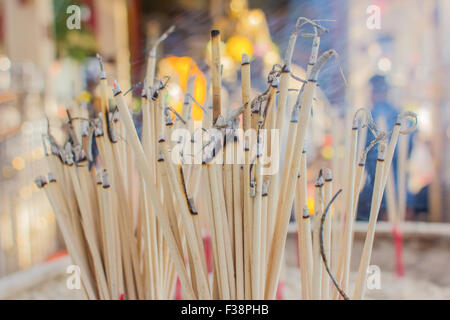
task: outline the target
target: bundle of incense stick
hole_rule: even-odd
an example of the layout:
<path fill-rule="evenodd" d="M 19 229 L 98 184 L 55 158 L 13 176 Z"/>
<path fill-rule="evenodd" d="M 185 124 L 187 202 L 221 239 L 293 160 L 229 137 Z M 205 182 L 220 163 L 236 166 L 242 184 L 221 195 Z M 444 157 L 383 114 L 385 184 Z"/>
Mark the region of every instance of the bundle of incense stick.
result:
<path fill-rule="evenodd" d="M 377 220 L 385 187 L 387 182 L 396 145 L 399 139 L 399 134 L 407 135 L 416 129 L 417 121 L 417 115 L 408 111 L 399 114 L 389 139 L 388 132 L 380 130 L 374 123 L 369 111 L 365 109 L 358 109 L 354 116 L 349 147 L 345 161 L 348 163 L 347 184 L 345 190 L 340 189 L 333 197 L 333 182 L 331 170 L 327 169 L 321 170 L 315 184 L 314 201 L 314 214 L 312 223 L 311 218 L 305 205 L 307 189 L 306 151 L 302 157 L 300 170 L 298 174 L 297 197 L 298 245 L 302 287 L 302 298 L 307 299 L 363 299 L 366 282 L 366 276 L 369 265 Z M 356 218 L 359 194 L 363 186 L 364 173 L 367 153 L 378 144 L 378 157 L 376 167 L 376 172 L 371 203 L 370 218 L 366 237 L 352 297 L 349 293 L 349 278 L 353 236 L 353 223 Z M 358 153 L 357 147 L 360 131 L 365 127 L 372 131 L 374 138 L 367 147 Z M 337 197 L 343 191 L 344 197 L 344 212 L 335 212 L 333 218 L 330 213 Z M 338 252 L 336 256 L 331 255 L 331 242 L 333 233 L 342 234 L 340 242 L 336 245 Z M 366 119 L 361 122 L 359 119 L 359 114 L 364 114 Z M 407 123 L 408 118 L 413 121 Z"/>
<path fill-rule="evenodd" d="M 328 299 L 346 295 L 353 230 L 352 225 L 363 174 L 366 150 L 357 166 L 356 144 L 360 117 L 355 118 L 349 157 L 348 183 L 345 192 L 345 214 L 328 214 L 334 200 L 331 170 L 322 170 L 316 183 L 314 218 L 311 223 L 306 205 L 307 189 L 305 140 L 320 70 L 331 57 L 338 57 L 333 49 L 319 55 L 320 36 L 328 30 L 312 20 L 299 18 L 289 41 L 283 64 L 274 66 L 267 78 L 267 89 L 256 97 L 251 96 L 250 60 L 246 53 L 242 57 L 242 99 L 240 108 L 232 109 L 222 103 L 220 41 L 220 31 L 211 30 L 211 95 L 212 107 L 203 107 L 192 96 L 192 87 L 189 83 L 181 115 L 168 105 L 164 97 L 170 78 L 156 79 L 156 46 L 173 31 L 173 27 L 162 35 L 150 52 L 141 100 L 142 116 L 142 133 L 139 137 L 130 113 L 128 98 L 115 81 L 111 92 L 101 63 L 100 85 L 101 102 L 94 119 L 88 119 L 85 107 L 76 105 L 68 113 L 69 136 L 64 146 L 59 146 L 49 128 L 44 143 L 50 170 L 48 177 L 37 177 L 36 182 L 46 193 L 53 207 L 71 257 L 81 270 L 82 284 L 89 299 L 173 299 L 176 278 L 180 281 L 183 297 L 189 299 L 274 299 L 280 275 L 289 221 L 294 201 L 298 216 L 302 295 L 306 299 Z M 375 143 L 380 143 L 380 154 L 373 196 L 371 217 L 354 296 L 361 299 L 365 272 L 370 258 L 376 219 L 394 149 L 399 135 L 401 123 L 395 126 L 385 153 L 386 133 L 378 131 L 368 115 L 365 124 L 377 134 Z M 305 80 L 299 79 L 289 72 L 296 40 L 305 25 L 312 25 L 312 47 Z M 338 233 L 343 231 L 338 267 L 333 273 L 328 264 L 333 233 Z M 209 275 L 203 239 L 210 234 L 212 270 Z M 203 109 L 202 123 L 194 123 L 192 115 L 193 102 Z M 283 155 L 280 147 L 283 137 L 280 132 L 285 126 L 289 138 Z M 301 88 L 288 88 L 290 76 L 302 81 Z M 288 92 L 297 90 L 298 94 L 291 109 L 288 103 Z M 101 161 L 95 161 L 91 149 L 94 138 Z M 281 171 L 279 163 L 282 157 L 284 161 Z"/>

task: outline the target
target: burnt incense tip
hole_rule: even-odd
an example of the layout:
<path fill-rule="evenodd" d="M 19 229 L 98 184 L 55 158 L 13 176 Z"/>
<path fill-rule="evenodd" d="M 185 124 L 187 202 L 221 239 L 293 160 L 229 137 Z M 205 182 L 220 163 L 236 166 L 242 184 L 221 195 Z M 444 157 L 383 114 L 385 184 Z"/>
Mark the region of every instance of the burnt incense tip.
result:
<path fill-rule="evenodd" d="M 106 189 L 110 187 L 109 177 L 107 171 L 105 170 L 103 170 L 102 179 L 102 185 L 104 189 Z"/>
<path fill-rule="evenodd" d="M 117 81 L 118 80 L 114 80 L 113 92 L 114 96 L 116 96 L 122 92 Z"/>
<path fill-rule="evenodd" d="M 96 137 L 100 137 L 104 135 L 102 120 L 102 114 L 100 111 L 97 118 L 94 118 L 94 136 Z"/>
<path fill-rule="evenodd" d="M 256 195 L 255 184 L 255 180 L 253 179 L 251 179 L 250 184 L 250 195 L 251 197 L 255 197 Z"/>
<path fill-rule="evenodd" d="M 191 215 L 197 215 L 198 213 L 198 212 L 195 206 L 194 199 L 191 195 L 188 195 L 187 198 L 189 213 L 190 211 Z"/>
<path fill-rule="evenodd" d="M 214 38 L 219 36 L 220 35 L 220 31 L 215 29 L 213 30 L 211 30 L 211 37 Z"/>
<path fill-rule="evenodd" d="M 226 126 L 227 123 L 226 122 L 224 118 L 220 115 L 219 115 L 216 120 L 215 126 L 221 128 L 225 126 Z"/>
<path fill-rule="evenodd" d="M 306 205 L 303 209 L 303 218 L 305 219 L 310 217 L 309 212 L 309 210 L 307 206 Z"/>
<path fill-rule="evenodd" d="M 158 139 L 158 142 L 161 143 L 165 142 L 165 139 L 163 135 L 161 134 Z"/>
<path fill-rule="evenodd" d="M 52 183 L 56 182 L 56 179 L 52 173 L 48 173 L 48 179 L 49 183 Z"/>
<path fill-rule="evenodd" d="M 378 160 L 380 161 L 384 161 L 386 149 L 386 143 L 380 143 L 378 146 Z"/>
<path fill-rule="evenodd" d="M 318 178 L 317 179 L 315 185 L 315 187 L 322 187 L 324 184 L 323 171 L 324 170 L 320 169 Z"/>
<path fill-rule="evenodd" d="M 316 182 L 315 187 L 318 187 L 319 188 L 323 186 L 324 185 L 324 181 L 323 177 L 320 177 Z"/>
<path fill-rule="evenodd" d="M 107 78 L 106 76 L 106 72 L 104 70 L 103 61 L 101 56 L 98 52 L 96 55 L 96 57 L 99 63 L 100 69 L 100 79 L 102 80 Z"/>
<path fill-rule="evenodd" d="M 103 65 L 103 61 L 101 55 L 98 53 L 96 53 L 96 57 L 99 63 L 100 69 L 102 71 L 104 70 Z"/>
<path fill-rule="evenodd" d="M 47 183 L 47 181 L 45 177 L 43 176 L 40 176 L 36 177 L 34 181 L 37 187 L 39 188 L 43 188 Z"/>
<path fill-rule="evenodd" d="M 332 173 L 330 169 L 328 168 L 327 168 L 323 171 L 325 171 L 325 181 L 328 182 L 332 181 Z"/>
<path fill-rule="evenodd" d="M 279 80 L 278 78 L 274 78 L 271 84 L 271 85 L 273 88 L 277 88 L 279 85 Z"/>
<path fill-rule="evenodd" d="M 243 55 L 242 53 L 242 63 L 240 64 L 245 65 L 251 63 L 249 62 L 249 58 L 248 54 L 244 53 Z"/>
<path fill-rule="evenodd" d="M 263 197 L 268 196 L 268 192 L 269 182 L 270 184 L 269 180 L 267 180 L 263 182 L 262 189 L 262 195 Z"/>
<path fill-rule="evenodd" d="M 96 177 L 96 184 L 98 185 L 102 185 L 103 183 L 102 177 L 102 173 L 101 172 L 97 172 Z"/>
<path fill-rule="evenodd" d="M 141 93 L 141 97 L 146 99 L 148 98 L 147 89 L 148 88 L 143 87 Z"/>

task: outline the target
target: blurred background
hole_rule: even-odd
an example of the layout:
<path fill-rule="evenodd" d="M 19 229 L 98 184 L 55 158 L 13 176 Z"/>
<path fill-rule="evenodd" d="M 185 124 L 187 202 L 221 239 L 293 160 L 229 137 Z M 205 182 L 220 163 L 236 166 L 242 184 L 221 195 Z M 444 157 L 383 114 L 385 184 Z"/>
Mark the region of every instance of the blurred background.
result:
<path fill-rule="evenodd" d="M 47 116 L 55 136 L 63 137 L 67 107 L 76 102 L 94 104 L 99 69 L 95 54 L 101 53 L 110 81 L 116 78 L 125 89 L 137 84 L 135 94 L 139 96 L 139 83 L 144 76 L 148 52 L 158 37 L 173 24 L 177 29 L 158 49 L 158 69 L 170 74 L 169 102 L 177 108 L 181 108 L 189 71 L 196 73 L 195 98 L 201 103 L 206 103 L 209 78 L 209 32 L 213 27 L 222 31 L 223 50 L 222 57 L 224 86 L 227 104 L 234 106 L 240 104 L 240 59 L 243 52 L 249 53 L 252 61 L 252 86 L 255 93 L 265 89 L 266 77 L 273 64 L 280 63 L 298 17 L 303 16 L 313 19 L 323 19 L 320 23 L 331 30 L 322 36 L 321 51 L 333 48 L 339 53 L 338 65 L 342 68 L 348 83 L 347 87 L 335 62 L 327 65 L 319 80 L 320 86 L 308 148 L 310 166 L 315 173 L 321 167 L 343 158 L 346 140 L 344 134 L 335 141 L 357 107 L 369 107 L 374 115 L 384 116 L 388 130 L 392 125 L 388 112 L 415 111 L 419 116 L 418 130 L 404 145 L 404 149 L 394 167 L 394 180 L 390 192 L 396 196 L 406 221 L 450 222 L 450 128 L 449 124 L 450 42 L 445 31 L 450 30 L 450 0 L 166 0 L 162 1 L 150 0 L 0 0 L 0 277 L 64 255 L 64 247 L 52 210 L 43 193 L 35 187 L 33 180 L 37 175 L 48 173 L 40 136 L 47 130 Z M 305 35 L 298 39 L 293 59 L 293 73 L 303 78 L 311 46 L 311 38 Z M 72 4 L 80 9 L 80 23 L 78 29 L 73 11 L 67 10 Z M 360 208 L 357 219 L 366 220 L 364 208 Z M 133 111 L 139 124 L 139 102 Z M 194 117 L 201 118 L 201 110 L 194 111 Z M 389 215 L 382 213 L 380 219 L 387 220 Z M 389 211 L 388 203 L 382 207 L 382 211 Z"/>

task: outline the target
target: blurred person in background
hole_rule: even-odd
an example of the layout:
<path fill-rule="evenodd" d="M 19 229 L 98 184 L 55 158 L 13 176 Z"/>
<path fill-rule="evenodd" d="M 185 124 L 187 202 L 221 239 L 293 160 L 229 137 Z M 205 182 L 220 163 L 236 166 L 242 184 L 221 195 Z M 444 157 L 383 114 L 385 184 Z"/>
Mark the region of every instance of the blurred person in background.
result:
<path fill-rule="evenodd" d="M 398 109 L 388 101 L 389 89 L 390 89 L 385 76 L 381 75 L 375 75 L 370 78 L 372 104 L 371 111 L 372 116 L 378 127 L 383 120 L 390 139 L 391 134 L 399 113 Z M 376 170 L 376 165 L 378 154 L 378 144 L 367 153 L 366 170 L 367 176 L 365 180 L 365 184 L 360 193 L 358 205 L 357 219 L 369 221 L 371 202 Z M 392 169 L 391 173 L 394 177 L 394 181 L 396 196 L 398 196 L 397 181 L 397 148 L 392 161 Z M 414 201 L 412 194 L 407 191 L 407 201 L 406 220 L 410 219 L 413 211 Z M 383 220 L 387 220 L 387 209 L 386 196 L 384 196 L 381 204 L 379 218 Z M 367 133 L 366 148 L 374 138 L 372 132 L 368 129 Z M 408 151 L 408 155 L 411 154 L 413 134 L 409 135 Z"/>

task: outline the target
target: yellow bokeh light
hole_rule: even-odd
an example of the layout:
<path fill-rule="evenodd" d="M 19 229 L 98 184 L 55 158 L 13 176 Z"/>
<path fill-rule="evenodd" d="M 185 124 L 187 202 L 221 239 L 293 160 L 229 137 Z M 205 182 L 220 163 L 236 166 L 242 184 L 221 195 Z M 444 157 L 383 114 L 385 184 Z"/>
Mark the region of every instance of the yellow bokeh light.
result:
<path fill-rule="evenodd" d="M 234 61 L 241 62 L 242 58 L 242 54 L 246 53 L 250 58 L 252 57 L 253 53 L 253 46 L 251 42 L 245 37 L 239 36 L 233 36 L 228 39 L 228 40 L 226 44 L 226 51 L 227 53 Z"/>
<path fill-rule="evenodd" d="M 23 158 L 19 157 L 15 157 L 12 161 L 12 164 L 13 168 L 19 171 L 23 169 L 25 166 L 25 160 Z"/>
<path fill-rule="evenodd" d="M 77 101 L 81 103 L 82 102 L 86 102 L 86 103 L 90 102 L 92 98 L 90 93 L 87 91 L 83 91 L 79 93 L 76 99 Z"/>
<path fill-rule="evenodd" d="M 314 198 L 312 197 L 308 197 L 307 200 L 307 205 L 309 212 L 310 215 L 313 215 L 314 213 L 315 206 L 314 205 Z"/>
<path fill-rule="evenodd" d="M 321 154 L 324 159 L 328 160 L 332 159 L 333 155 L 333 147 L 331 146 L 324 146 L 321 151 Z"/>
<path fill-rule="evenodd" d="M 206 87 L 207 85 L 205 77 L 193 59 L 189 57 L 181 57 L 172 56 L 162 59 L 159 63 L 160 70 L 164 70 L 165 74 L 171 77 L 168 87 L 168 102 L 170 106 L 174 107 L 177 112 L 182 113 L 183 100 L 183 96 L 187 89 L 188 81 L 190 77 L 195 77 L 194 83 L 193 96 L 199 103 L 203 105 L 206 99 Z M 194 120 L 198 121 L 202 119 L 203 113 L 202 109 L 194 103 L 192 109 L 192 113 Z"/>

